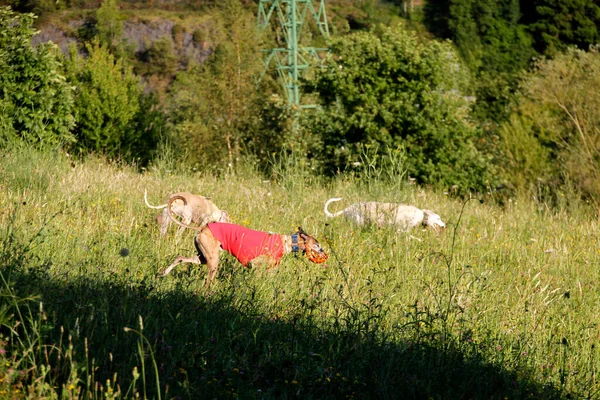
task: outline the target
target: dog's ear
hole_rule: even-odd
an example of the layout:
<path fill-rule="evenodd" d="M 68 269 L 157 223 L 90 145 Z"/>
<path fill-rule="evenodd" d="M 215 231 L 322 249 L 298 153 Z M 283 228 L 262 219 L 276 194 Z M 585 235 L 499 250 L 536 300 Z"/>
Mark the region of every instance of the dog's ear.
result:
<path fill-rule="evenodd" d="M 304 231 L 301 227 L 298 227 L 298 235 L 304 239 L 305 241 L 309 239 L 311 236 Z"/>
<path fill-rule="evenodd" d="M 429 220 L 432 214 L 433 213 L 429 210 L 423 209 L 424 217 L 422 223 L 423 226 L 427 226 L 430 225 L 430 221 Z"/>

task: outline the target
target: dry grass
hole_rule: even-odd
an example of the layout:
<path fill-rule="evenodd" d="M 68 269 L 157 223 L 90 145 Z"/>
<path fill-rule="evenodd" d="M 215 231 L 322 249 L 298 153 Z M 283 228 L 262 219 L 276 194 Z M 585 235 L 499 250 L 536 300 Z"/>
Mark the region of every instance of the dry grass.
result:
<path fill-rule="evenodd" d="M 24 390 L 46 382 L 59 387 L 80 387 L 80 396 L 107 393 L 106 379 L 117 373 L 118 398 L 145 390 L 156 395 L 197 397 L 201 392 L 216 397 L 329 397 L 393 397 L 391 393 L 439 398 L 471 397 L 546 398 L 578 397 L 597 398 L 600 386 L 596 380 L 599 338 L 596 317 L 600 312 L 597 289 L 600 261 L 598 223 L 583 206 L 552 212 L 526 198 L 512 199 L 504 210 L 488 201 L 464 201 L 447 194 L 402 184 L 344 178 L 326 182 L 296 170 L 269 181 L 251 173 L 219 177 L 156 169 L 143 173 L 96 158 L 74 163 L 66 157 L 14 152 L 1 157 L 0 232 L 6 232 L 0 267 L 14 297 L 4 296 L 4 307 L 15 309 L 10 300 L 33 295 L 44 304 L 46 320 L 41 319 L 40 340 L 64 352 L 71 334 L 75 356 L 40 358 L 26 367 L 14 333 L 41 316 L 34 304 L 31 318 L 2 317 L 2 350 L 13 371 L 27 371 L 3 386 L 3 390 Z M 209 196 L 238 223 L 257 229 L 287 233 L 300 226 L 321 240 L 332 255 L 326 265 L 312 265 L 300 257 L 287 257 L 276 271 L 245 270 L 224 253 L 220 276 L 209 291 L 203 290 L 204 269 L 184 266 L 165 279 L 155 275 L 179 254 L 193 254 L 192 231 L 176 238 L 173 230 L 160 241 L 154 212 L 142 203 L 145 188 L 152 203 L 163 202 L 170 192 L 189 191 Z M 341 219 L 327 220 L 322 211 L 326 199 L 342 195 L 345 204 L 358 200 L 402 201 L 437 211 L 450 227 L 442 235 L 419 229 L 407 234 L 384 229 L 360 229 Z M 68 357 L 71 373 L 41 373 L 43 365 L 64 366 Z M 131 371 L 141 369 L 145 359 L 144 381 L 131 379 Z M 80 368 L 93 358 L 99 369 L 92 374 Z M 141 336 L 122 331 L 125 327 L 139 329 Z M 153 359 L 158 365 L 156 373 L 149 367 Z M 161 390 L 152 382 L 157 374 Z M 90 375 L 98 386 L 89 387 Z"/>

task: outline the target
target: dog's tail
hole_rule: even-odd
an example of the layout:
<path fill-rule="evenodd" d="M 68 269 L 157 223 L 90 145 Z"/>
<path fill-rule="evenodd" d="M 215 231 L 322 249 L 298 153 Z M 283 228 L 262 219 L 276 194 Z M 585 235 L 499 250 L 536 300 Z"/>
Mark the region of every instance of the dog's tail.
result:
<path fill-rule="evenodd" d="M 162 209 L 168 206 L 167 205 L 167 204 L 162 205 L 158 206 L 154 206 L 150 204 L 149 203 L 147 199 L 147 190 L 145 189 L 144 193 L 144 197 L 145 203 L 149 208 L 158 209 Z"/>
<path fill-rule="evenodd" d="M 170 199 L 167 205 L 168 214 L 171 220 L 177 224 L 183 227 L 200 231 L 202 230 L 202 227 L 199 227 L 187 225 L 176 219 L 173 214 L 171 206 L 172 204 L 175 200 L 179 200 L 183 201 L 184 206 L 187 206 L 187 201 L 185 197 L 180 195 L 173 195 Z"/>
<path fill-rule="evenodd" d="M 344 210 L 339 211 L 334 213 L 333 214 L 328 211 L 328 206 L 330 203 L 342 200 L 342 198 L 330 198 L 325 204 L 324 209 L 324 213 L 325 213 L 327 217 L 336 217 L 343 214 L 344 212 Z"/>

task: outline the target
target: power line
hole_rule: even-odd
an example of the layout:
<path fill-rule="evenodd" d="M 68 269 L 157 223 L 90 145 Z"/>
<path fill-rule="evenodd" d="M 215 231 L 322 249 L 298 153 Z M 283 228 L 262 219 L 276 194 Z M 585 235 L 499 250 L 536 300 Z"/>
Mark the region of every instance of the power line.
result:
<path fill-rule="evenodd" d="M 320 47 L 304 46 L 302 39 L 303 29 L 308 18 L 312 18 L 322 37 L 327 41 L 329 37 L 329 31 L 326 16 L 325 4 L 324 0 L 260 0 L 258 7 L 258 28 L 265 31 L 273 19 L 281 30 L 282 39 L 278 42 L 285 42 L 285 47 L 275 47 L 266 50 L 265 65 L 267 70 L 275 63 L 278 75 L 282 83 L 287 100 L 290 105 L 306 108 L 314 107 L 314 105 L 302 104 L 299 83 L 300 78 L 306 75 L 311 66 L 320 62 L 328 51 L 327 47 Z"/>

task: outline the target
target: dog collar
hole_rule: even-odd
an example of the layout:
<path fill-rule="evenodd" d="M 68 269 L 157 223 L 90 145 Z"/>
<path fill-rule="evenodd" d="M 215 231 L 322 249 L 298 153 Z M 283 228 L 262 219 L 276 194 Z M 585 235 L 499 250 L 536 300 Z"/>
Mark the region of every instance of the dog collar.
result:
<path fill-rule="evenodd" d="M 299 251 L 298 234 L 293 234 L 291 235 L 292 247 L 291 245 L 292 252 L 297 252 Z"/>

